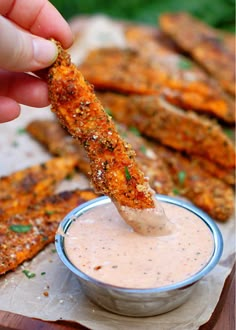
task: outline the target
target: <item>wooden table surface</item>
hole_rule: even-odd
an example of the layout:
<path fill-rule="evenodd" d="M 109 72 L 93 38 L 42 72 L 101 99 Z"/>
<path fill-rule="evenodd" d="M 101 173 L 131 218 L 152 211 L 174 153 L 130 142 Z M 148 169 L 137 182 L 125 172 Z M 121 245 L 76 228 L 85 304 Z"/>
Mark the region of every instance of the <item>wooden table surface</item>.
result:
<path fill-rule="evenodd" d="M 235 330 L 235 266 L 230 275 L 227 279 L 224 286 L 219 302 L 211 318 L 205 325 L 201 326 L 199 330 Z M 0 311 L 0 330 L 56 330 L 71 330 L 75 329 L 84 330 L 89 329 L 76 323 L 62 321 L 52 322 L 47 322 L 18 315 L 7 312 Z"/>

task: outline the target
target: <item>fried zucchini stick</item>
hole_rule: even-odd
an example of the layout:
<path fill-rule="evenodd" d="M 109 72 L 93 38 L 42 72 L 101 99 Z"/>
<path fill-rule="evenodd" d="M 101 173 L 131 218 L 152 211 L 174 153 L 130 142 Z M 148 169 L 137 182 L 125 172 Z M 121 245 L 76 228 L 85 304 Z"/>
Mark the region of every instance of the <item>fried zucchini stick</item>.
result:
<path fill-rule="evenodd" d="M 76 167 L 80 170 L 87 176 L 89 176 L 90 169 L 89 160 L 85 151 L 78 140 L 72 138 L 65 129 L 61 126 L 59 122 L 55 119 L 56 120 L 35 120 L 29 123 L 26 128 L 27 132 L 36 140 L 41 144 L 54 156 L 58 156 L 65 157 L 72 156 L 76 158 Z"/>
<path fill-rule="evenodd" d="M 198 164 L 185 157 L 180 153 L 159 145 L 152 146 L 166 163 L 172 176 L 172 178 L 175 184 L 175 194 L 186 197 L 190 200 L 197 206 L 202 209 L 212 217 L 213 219 L 224 222 L 228 220 L 233 213 L 234 207 L 234 192 L 232 187 L 218 179 L 213 177 Z"/>
<path fill-rule="evenodd" d="M 212 176 L 219 179 L 229 185 L 234 186 L 235 184 L 235 168 L 229 169 L 215 163 L 206 159 L 206 158 L 198 156 L 192 156 L 188 155 L 188 157 L 192 163 L 194 163 L 207 172 Z"/>
<path fill-rule="evenodd" d="M 138 131 L 132 128 L 129 130 L 122 125 L 117 125 L 118 130 L 120 135 L 124 137 L 128 143 L 130 143 L 136 153 L 137 162 L 146 177 L 148 177 L 151 188 L 157 193 L 162 194 L 170 194 L 173 189 L 173 184 L 164 162 L 152 150 L 147 144 L 145 140 L 140 136 Z M 31 136 L 41 143 L 54 155 L 60 154 L 65 156 L 72 153 L 78 156 L 78 166 L 82 172 L 86 175 L 90 172 L 89 161 L 85 152 L 79 142 L 71 138 L 63 128 L 59 124 L 57 121 L 49 120 L 36 120 L 28 124 L 27 129 Z"/>
<path fill-rule="evenodd" d="M 61 220 L 70 210 L 82 203 L 97 197 L 92 191 L 86 190 L 77 190 L 73 191 L 62 192 L 58 194 L 50 196 L 38 203 L 30 205 L 25 213 L 17 213 L 4 222 L 0 222 L 0 275 L 12 270 L 13 270 L 26 260 L 30 259 L 43 249 L 45 246 L 54 241 L 55 235 Z"/>
<path fill-rule="evenodd" d="M 69 54 L 64 51 L 58 43 L 59 54 L 57 59 L 53 65 L 49 68 L 48 77 L 49 96 L 51 101 L 51 109 L 57 116 L 61 123 L 75 139 L 76 137 L 84 147 L 90 160 L 91 178 L 96 191 L 110 197 L 126 222 L 137 232 L 148 235 L 160 230 L 160 221 L 163 221 L 163 210 L 158 209 L 158 205 L 156 205 L 152 190 L 149 185 L 148 180 L 138 166 L 135 159 L 135 154 L 130 145 L 120 137 L 114 124 L 95 95 L 93 88 L 84 78 L 81 73 L 71 61 Z M 149 219 L 145 216 L 148 211 L 150 214 Z M 139 218 L 137 215 L 137 209 L 139 212 Z"/>
<path fill-rule="evenodd" d="M 188 158 L 183 156 L 178 152 L 169 149 L 156 143 L 151 143 L 139 135 L 138 131 L 132 127 L 129 130 L 119 124 L 118 128 L 121 135 L 125 137 L 133 147 L 137 155 L 137 160 L 146 176 L 149 177 L 151 187 L 158 193 L 172 195 L 178 191 L 179 195 L 189 198 L 193 203 L 204 210 L 216 220 L 226 221 L 232 213 L 233 205 L 233 198 L 232 189 L 222 182 L 214 178 L 214 175 L 209 174 L 208 168 L 214 166 L 219 173 L 219 167 L 213 163 L 200 158 L 194 157 Z M 48 120 L 35 120 L 28 125 L 26 129 L 36 140 L 44 144 L 49 150 L 53 151 L 51 146 L 56 146 L 53 137 L 56 137 L 58 147 L 54 149 L 57 153 L 58 149 L 65 157 L 67 150 L 71 151 L 70 143 L 77 144 L 78 155 L 81 148 L 78 142 L 68 138 L 67 134 L 56 121 Z M 227 177 L 229 171 L 225 169 L 221 171 L 224 175 L 221 179 Z M 167 163 L 168 171 L 166 171 L 166 167 L 163 161 Z M 60 134 L 62 140 L 57 140 Z M 175 185 L 171 182 L 173 177 Z M 76 154 L 76 147 L 74 151 Z M 205 167 L 201 164 L 204 163 Z"/>
<path fill-rule="evenodd" d="M 218 80 L 221 85 L 225 90 L 235 96 L 235 39 L 234 40 L 234 49 L 231 45 L 231 41 L 227 42 L 229 38 L 222 33 L 186 13 L 166 13 L 161 16 L 159 22 L 161 29 L 177 43 L 180 48 L 187 52 L 199 63 L 214 77 Z M 231 39 L 235 38 L 233 35 L 232 34 Z"/>
<path fill-rule="evenodd" d="M 139 131 L 133 127 L 129 129 L 121 124 L 117 125 L 120 135 L 124 137 L 132 146 L 135 151 L 138 164 L 143 172 L 144 172 L 145 176 L 149 178 L 149 182 L 151 187 L 156 193 L 163 194 L 171 195 L 173 188 L 173 183 L 170 175 L 165 164 L 162 160 L 157 153 L 155 153 L 145 139 L 141 137 Z"/>
<path fill-rule="evenodd" d="M 122 93 L 131 94 L 149 95 L 158 94 L 166 98 L 169 102 L 181 107 L 187 111 L 190 110 L 216 117 L 228 123 L 235 123 L 235 106 L 233 100 L 223 92 L 219 85 L 191 61 L 176 53 L 164 50 L 159 51 L 164 47 L 158 46 L 155 48 L 150 46 L 149 53 L 144 53 L 137 48 L 133 49 L 104 48 L 91 51 L 85 60 L 79 67 L 85 78 L 93 84 L 96 89 L 103 89 Z"/>
<path fill-rule="evenodd" d="M 183 111 L 167 102 L 162 98 L 157 95 L 147 96 L 127 96 L 111 93 L 100 93 L 99 96 L 105 107 L 108 107 L 111 111 L 113 116 L 118 122 L 122 122 L 128 126 L 134 126 L 138 128 L 142 134 L 154 139 L 164 144 L 177 150 L 183 151 L 188 154 L 201 156 L 220 165 L 231 170 L 235 167 L 235 149 L 232 142 L 218 124 L 194 113 Z"/>
<path fill-rule="evenodd" d="M 8 218 L 11 215 L 22 212 L 30 205 L 38 202 L 53 193 L 57 185 L 61 181 L 75 169 L 76 159 L 73 157 L 61 158 L 63 157 L 57 157 L 47 161 L 47 162 L 24 169 L 0 178 L 0 217 L 1 221 Z"/>
<path fill-rule="evenodd" d="M 178 47 L 177 49 L 176 44 L 161 31 L 155 27 L 151 26 L 136 24 L 125 24 L 123 27 L 125 38 L 127 44 L 131 49 L 135 49 L 140 54 L 146 57 L 155 55 L 158 56 L 164 56 L 179 52 L 178 51 Z M 145 39 L 145 48 L 143 45 Z"/>
<path fill-rule="evenodd" d="M 79 67 L 80 70 L 86 79 L 94 85 L 96 89 L 107 89 L 127 93 L 131 93 L 144 95 L 155 94 L 160 90 L 160 82 L 166 78 L 164 73 L 164 77 L 156 77 L 152 67 L 140 57 L 137 51 L 130 49 L 108 48 L 103 48 L 101 49 L 96 49 L 91 51 L 83 62 Z"/>

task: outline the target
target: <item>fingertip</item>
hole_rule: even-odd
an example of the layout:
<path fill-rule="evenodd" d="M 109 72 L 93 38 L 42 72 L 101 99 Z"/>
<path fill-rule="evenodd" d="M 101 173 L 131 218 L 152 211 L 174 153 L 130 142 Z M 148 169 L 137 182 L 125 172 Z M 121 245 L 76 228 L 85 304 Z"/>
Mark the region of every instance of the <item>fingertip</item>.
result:
<path fill-rule="evenodd" d="M 45 38 L 50 38 L 52 37 L 59 41 L 64 49 L 68 49 L 72 45 L 73 41 L 73 34 L 69 24 L 58 10 L 53 5 L 50 1 L 47 1 L 45 5 L 41 11 L 39 15 L 30 29 L 32 33 Z"/>
<path fill-rule="evenodd" d="M 6 97 L 0 96 L 0 123 L 3 123 L 11 121 L 17 118 L 20 114 L 20 105 L 12 99 Z"/>
<path fill-rule="evenodd" d="M 33 82 L 35 83 L 31 85 L 31 89 L 30 98 L 22 100 L 22 103 L 26 105 L 26 101 L 28 101 L 28 105 L 33 107 L 40 108 L 48 106 L 50 104 L 49 100 L 48 89 L 46 82 L 43 81 L 38 79 Z"/>
<path fill-rule="evenodd" d="M 72 32 L 69 28 L 68 30 L 67 37 L 66 37 L 64 42 L 63 45 L 64 49 L 67 49 L 71 47 L 74 42 L 75 37 L 74 36 L 72 33 Z"/>
<path fill-rule="evenodd" d="M 34 60 L 38 63 L 41 68 L 46 67 L 50 65 L 56 60 L 58 53 L 58 49 L 55 43 L 49 40 L 48 40 L 41 38 L 33 38 L 32 42 L 33 46 L 33 48 Z"/>

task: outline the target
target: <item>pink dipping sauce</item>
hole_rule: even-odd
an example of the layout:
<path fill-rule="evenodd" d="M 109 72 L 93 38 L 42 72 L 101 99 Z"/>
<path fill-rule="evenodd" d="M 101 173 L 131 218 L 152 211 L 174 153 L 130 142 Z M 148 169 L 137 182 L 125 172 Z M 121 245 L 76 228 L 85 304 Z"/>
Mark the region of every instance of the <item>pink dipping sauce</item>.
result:
<path fill-rule="evenodd" d="M 121 287 L 130 288 L 154 288 L 169 285 L 184 280 L 202 269 L 209 260 L 214 250 L 214 245 L 213 236 L 207 225 L 195 214 L 185 209 L 175 205 L 161 202 L 168 220 L 170 218 L 174 229 L 166 235 L 156 236 L 143 236 L 133 231 L 133 229 L 126 224 L 119 214 L 114 204 L 110 203 L 107 205 L 99 206 L 86 212 L 75 220 L 68 229 L 65 236 L 65 250 L 68 257 L 73 264 L 84 273 L 102 282 Z"/>

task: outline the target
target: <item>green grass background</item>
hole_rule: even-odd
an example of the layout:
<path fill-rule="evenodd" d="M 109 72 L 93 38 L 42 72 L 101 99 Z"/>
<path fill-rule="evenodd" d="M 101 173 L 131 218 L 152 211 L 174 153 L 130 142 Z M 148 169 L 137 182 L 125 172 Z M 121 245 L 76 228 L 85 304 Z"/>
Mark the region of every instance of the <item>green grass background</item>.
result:
<path fill-rule="evenodd" d="M 67 20 L 77 15 L 105 14 L 118 19 L 127 19 L 133 21 L 145 23 L 153 25 L 157 24 L 159 15 L 164 12 L 171 11 L 186 11 L 215 27 L 233 32 L 235 32 L 235 0 L 50 0 Z"/>

